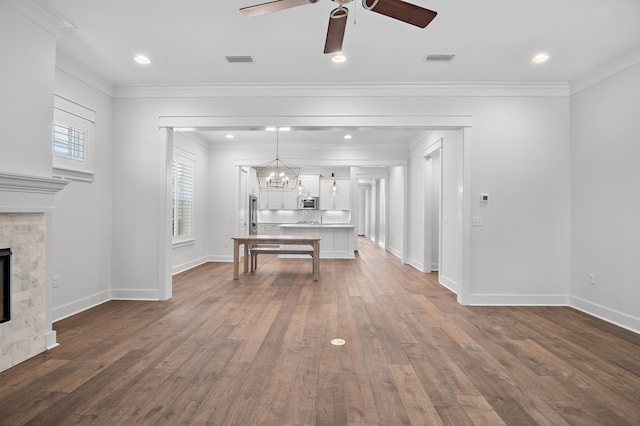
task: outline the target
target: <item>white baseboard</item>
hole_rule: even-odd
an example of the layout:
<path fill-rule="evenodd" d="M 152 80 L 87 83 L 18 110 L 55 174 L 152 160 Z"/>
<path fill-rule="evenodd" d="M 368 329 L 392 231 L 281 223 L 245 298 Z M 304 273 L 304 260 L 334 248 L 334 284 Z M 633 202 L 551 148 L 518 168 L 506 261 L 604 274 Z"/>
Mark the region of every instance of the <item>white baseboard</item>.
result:
<path fill-rule="evenodd" d="M 408 264 L 417 270 L 424 273 L 430 272 L 424 270 L 424 266 L 422 262 L 416 260 L 416 259 L 411 258 L 408 260 Z"/>
<path fill-rule="evenodd" d="M 468 305 L 483 306 L 569 306 L 569 295 L 550 295 L 528 294 L 521 295 L 517 294 L 470 294 L 468 297 Z"/>
<path fill-rule="evenodd" d="M 398 250 L 392 247 L 390 247 L 386 250 L 395 256 L 400 259 L 402 259 L 402 253 Z"/>
<path fill-rule="evenodd" d="M 78 300 L 59 307 L 53 308 L 52 311 L 52 316 L 53 322 L 55 322 L 71 316 L 89 309 L 111 300 L 111 292 L 107 290 Z"/>
<path fill-rule="evenodd" d="M 112 289 L 111 292 L 112 297 L 110 298 L 113 300 L 125 300 L 148 301 L 159 301 L 164 299 L 161 299 L 159 290 L 155 289 L 154 290 L 144 289 Z"/>
<path fill-rule="evenodd" d="M 206 261 L 209 262 L 233 262 L 233 255 L 229 255 L 221 256 L 217 255 L 219 256 L 207 256 Z M 243 256 L 242 253 L 240 258 L 244 257 Z"/>
<path fill-rule="evenodd" d="M 50 350 L 60 345 L 57 342 L 57 334 L 55 330 L 46 333 L 45 336 L 45 344 L 46 350 Z"/>
<path fill-rule="evenodd" d="M 598 318 L 634 332 L 640 334 L 640 319 L 605 307 L 577 297 L 570 297 L 569 306 Z"/>
<path fill-rule="evenodd" d="M 172 275 L 175 275 L 179 273 L 183 272 L 201 265 L 208 262 L 209 261 L 207 257 L 204 257 L 197 259 L 184 263 L 180 265 L 176 265 L 172 267 Z"/>
<path fill-rule="evenodd" d="M 438 279 L 440 284 L 442 285 L 451 291 L 456 294 L 458 294 L 458 283 L 452 280 L 441 274 L 439 274 Z"/>

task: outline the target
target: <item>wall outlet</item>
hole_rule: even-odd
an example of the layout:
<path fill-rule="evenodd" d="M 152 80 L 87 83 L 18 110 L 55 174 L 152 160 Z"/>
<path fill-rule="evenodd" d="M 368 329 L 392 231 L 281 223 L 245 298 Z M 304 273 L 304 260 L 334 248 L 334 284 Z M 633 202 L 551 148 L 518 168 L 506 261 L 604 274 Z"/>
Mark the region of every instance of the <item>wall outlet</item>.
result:
<path fill-rule="evenodd" d="M 54 288 L 58 288 L 60 284 L 60 280 L 59 276 L 54 276 L 52 280 L 53 289 Z"/>
<path fill-rule="evenodd" d="M 228 247 L 229 246 L 229 242 L 227 241 L 225 241 L 225 247 Z"/>
<path fill-rule="evenodd" d="M 483 218 L 481 217 L 473 217 L 473 226 L 475 227 L 479 227 L 483 226 Z"/>
<path fill-rule="evenodd" d="M 596 284 L 596 280 L 595 275 L 594 273 L 588 273 L 587 280 L 588 284 L 594 285 Z"/>

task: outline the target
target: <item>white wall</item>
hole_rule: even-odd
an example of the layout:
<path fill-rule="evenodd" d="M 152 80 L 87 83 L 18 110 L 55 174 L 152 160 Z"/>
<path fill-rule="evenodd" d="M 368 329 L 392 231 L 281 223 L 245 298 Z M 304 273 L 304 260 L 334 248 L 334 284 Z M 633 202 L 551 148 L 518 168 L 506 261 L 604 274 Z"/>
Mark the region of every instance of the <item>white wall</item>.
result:
<path fill-rule="evenodd" d="M 386 249 L 387 240 L 388 218 L 388 178 L 376 180 L 376 188 L 377 192 L 376 197 L 376 229 L 377 227 L 376 233 L 377 241 L 380 246 Z"/>
<path fill-rule="evenodd" d="M 111 246 L 112 226 L 112 184 L 114 168 L 112 158 L 113 116 L 113 99 L 60 70 L 56 69 L 55 93 L 60 96 L 96 112 L 96 120 L 93 137 L 94 154 L 94 182 L 73 181 L 62 191 L 56 197 L 52 231 L 55 236 L 53 246 L 52 276 L 58 277 L 59 287 L 53 289 L 53 319 L 58 320 L 110 299 L 112 278 Z"/>
<path fill-rule="evenodd" d="M 464 142 L 471 152 L 462 154 L 470 160 L 470 187 L 463 189 L 471 201 L 471 217 L 483 217 L 483 227 L 471 227 L 468 304 L 564 304 L 568 303 L 569 216 L 569 99 L 560 97 L 513 97 L 457 99 L 449 98 L 439 104 L 444 111 L 464 110 L 472 114 L 472 139 Z M 447 229 L 464 226 L 456 220 L 457 213 L 450 210 L 453 205 L 452 198 L 443 198 L 443 216 L 449 216 L 449 226 L 443 226 L 443 250 L 454 250 L 454 246 L 447 246 Z M 459 274 L 442 264 L 441 271 L 452 282 L 448 285 L 454 289 L 460 278 Z M 410 236 L 423 231 L 415 209 L 411 214 Z M 421 148 L 412 149 L 411 167 L 419 167 L 424 161 Z M 421 187 L 414 184 L 410 192 L 414 209 L 421 204 Z M 444 180 L 452 169 L 446 165 L 452 158 L 444 140 L 443 160 Z M 486 207 L 479 203 L 479 193 L 489 193 L 491 201 Z M 422 179 L 423 171 L 411 171 L 412 179 Z M 462 230 L 458 229 L 452 238 L 460 238 Z M 419 258 L 410 252 L 410 258 Z M 434 139 L 440 135 L 429 135 Z"/>
<path fill-rule="evenodd" d="M 470 188 L 464 188 L 471 201 L 471 217 L 482 217 L 483 227 L 471 227 L 469 304 L 564 304 L 568 303 L 569 261 L 569 166 L 570 162 L 569 103 L 568 98 L 502 98 L 496 97 L 473 103 L 472 141 L 465 141 L 465 149 L 471 149 Z M 491 199 L 487 205 L 480 204 L 480 193 L 488 193 Z"/>
<path fill-rule="evenodd" d="M 443 143 L 441 155 L 442 181 L 442 197 L 441 214 L 442 214 L 440 259 L 438 281 L 456 293 L 460 291 L 459 287 L 461 276 L 461 254 L 462 228 L 463 224 L 460 210 L 462 202 L 461 195 L 463 168 L 463 131 L 434 132 L 432 138 L 442 138 Z"/>
<path fill-rule="evenodd" d="M 439 236 L 440 232 L 441 184 L 441 175 L 442 171 L 441 162 L 441 150 L 437 150 L 432 155 L 429 161 L 431 168 L 430 178 L 426 185 L 430 185 L 431 189 L 430 193 L 431 197 L 430 203 L 431 207 L 431 222 L 424 226 L 430 226 L 431 230 L 431 255 L 430 259 L 426 259 L 428 267 L 432 270 L 438 270 L 439 266 L 439 260 L 440 240 Z"/>
<path fill-rule="evenodd" d="M 637 163 L 640 156 L 640 146 L 637 123 L 640 110 L 640 64 L 632 67 L 571 97 L 571 111 L 572 150 L 571 159 L 571 244 L 572 248 L 571 265 L 571 303 L 579 308 L 640 332 L 640 279 L 636 267 L 640 258 L 640 168 Z M 595 286 L 587 283 L 587 273 L 595 273 Z"/>
<path fill-rule="evenodd" d="M 402 258 L 404 253 L 403 244 L 404 244 L 405 208 L 405 187 L 406 183 L 405 174 L 405 167 L 399 166 L 389 168 L 388 213 L 388 240 L 386 245 L 386 249 L 398 257 Z"/>
<path fill-rule="evenodd" d="M 3 130 L 0 139 L 0 172 L 4 172 L 51 177 L 52 163 L 51 137 L 53 117 L 53 96 L 55 61 L 55 35 L 45 29 L 4 2 L 0 0 L 0 56 L 1 60 L 0 73 L 0 126 Z"/>

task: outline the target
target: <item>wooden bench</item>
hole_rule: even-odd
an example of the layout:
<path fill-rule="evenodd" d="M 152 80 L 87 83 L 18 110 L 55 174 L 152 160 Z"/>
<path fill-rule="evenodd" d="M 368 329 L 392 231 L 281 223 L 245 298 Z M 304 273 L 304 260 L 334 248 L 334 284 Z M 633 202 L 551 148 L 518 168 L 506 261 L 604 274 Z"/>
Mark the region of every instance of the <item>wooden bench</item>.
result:
<path fill-rule="evenodd" d="M 314 250 L 311 248 L 308 249 L 304 248 L 283 248 L 272 246 L 254 246 L 250 248 L 251 264 L 251 272 L 257 269 L 257 260 L 258 254 L 294 254 L 309 255 L 313 260 L 314 254 Z M 312 262 L 313 268 L 313 272 L 315 272 L 315 262 Z"/>

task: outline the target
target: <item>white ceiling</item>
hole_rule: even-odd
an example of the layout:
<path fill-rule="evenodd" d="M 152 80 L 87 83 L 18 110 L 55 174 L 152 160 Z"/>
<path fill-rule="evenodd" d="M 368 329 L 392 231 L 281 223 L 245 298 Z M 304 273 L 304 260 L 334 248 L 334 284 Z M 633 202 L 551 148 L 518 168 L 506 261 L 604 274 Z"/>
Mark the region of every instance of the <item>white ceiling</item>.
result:
<path fill-rule="evenodd" d="M 402 82 L 567 82 L 640 46 L 640 0 L 411 0 L 415 4 L 437 11 L 439 15 L 424 30 L 367 10 L 357 0 L 347 5 L 351 12 L 344 42 L 345 63 L 335 65 L 323 51 L 329 13 L 337 4 L 326 0 L 248 19 L 239 12 L 239 8 L 260 3 L 266 0 L 33 0 L 66 21 L 72 26 L 62 31 L 57 47 L 65 55 L 94 70 L 115 86 L 149 84 L 212 84 Z M 451 63 L 424 63 L 427 53 L 457 53 Z M 254 64 L 228 64 L 225 55 L 252 55 Z M 536 65 L 529 60 L 539 52 L 547 52 L 551 58 L 546 64 Z M 145 67 L 132 62 L 136 54 L 146 54 L 153 63 Z M 355 14 L 357 25 L 351 21 Z"/>
<path fill-rule="evenodd" d="M 439 15 L 424 30 L 366 10 L 358 0 L 346 5 L 351 11 L 343 46 L 347 61 L 336 65 L 323 51 L 329 13 L 338 5 L 330 0 L 324 0 L 278 12 L 249 18 L 239 13 L 239 8 L 261 3 L 266 0 L 32 0 L 68 24 L 58 39 L 58 51 L 66 59 L 92 71 L 112 87 L 179 85 L 272 84 L 431 83 L 567 83 L 640 47 L 640 0 L 411 0 L 415 4 L 437 11 Z M 405 144 L 416 135 L 416 131 L 389 130 L 393 135 L 377 131 L 367 131 L 351 141 L 383 142 L 392 137 Z M 447 63 L 428 63 L 423 60 L 430 53 L 456 53 L 455 59 Z M 200 137 L 215 143 L 225 143 L 226 131 L 201 133 Z M 251 55 L 255 63 L 230 64 L 224 58 L 229 55 Z M 327 134 L 297 131 L 299 141 L 306 132 L 309 143 L 318 138 L 336 137 L 336 131 Z M 241 135 L 242 139 L 272 140 L 272 135 L 257 132 Z M 132 58 L 139 53 L 148 56 L 153 62 L 145 67 L 135 63 Z M 551 57 L 546 63 L 535 65 L 530 59 L 542 51 Z M 355 133 L 356 129 L 342 129 Z"/>

